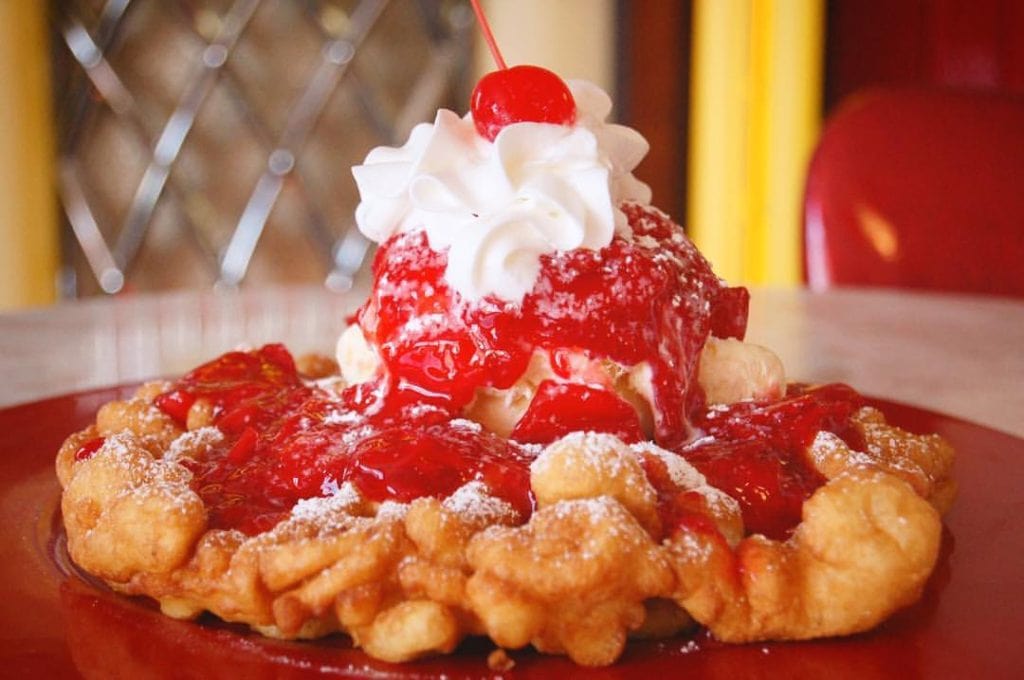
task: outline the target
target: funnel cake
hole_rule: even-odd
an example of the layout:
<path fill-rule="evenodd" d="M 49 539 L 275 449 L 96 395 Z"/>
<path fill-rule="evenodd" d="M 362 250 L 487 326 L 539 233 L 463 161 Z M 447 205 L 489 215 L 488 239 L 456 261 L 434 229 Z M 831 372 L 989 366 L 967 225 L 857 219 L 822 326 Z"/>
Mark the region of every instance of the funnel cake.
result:
<path fill-rule="evenodd" d="M 150 596 L 171 616 L 191 619 L 206 611 L 278 638 L 314 638 L 341 631 L 375 658 L 397 662 L 453 651 L 466 636 L 488 636 L 498 647 L 490 662 L 499 669 L 512 662 L 503 650 L 529 646 L 594 667 L 614 663 L 631 637 L 669 638 L 703 626 L 723 641 L 785 640 L 848 634 L 869 629 L 918 598 L 938 556 L 942 515 L 955 496 L 951 449 L 939 436 L 904 433 L 847 386 L 786 384 L 781 363 L 769 350 L 744 343 L 748 291 L 723 284 L 677 224 L 649 204 L 649 191 L 631 175 L 647 146 L 635 132 L 605 122 L 611 102 L 591 84 L 569 83 L 575 110 L 566 123 L 511 122 L 482 136 L 471 119 L 441 111 L 433 124 L 418 127 L 403 148 L 375 150 L 355 172 L 363 199 L 356 217 L 363 232 L 379 242 L 371 294 L 337 344 L 337 364 L 324 356 L 295 359 L 280 345 L 227 353 L 172 382 L 147 383 L 133 398 L 101 407 L 94 425 L 67 438 L 56 460 L 69 553 L 77 564 L 124 594 Z"/>

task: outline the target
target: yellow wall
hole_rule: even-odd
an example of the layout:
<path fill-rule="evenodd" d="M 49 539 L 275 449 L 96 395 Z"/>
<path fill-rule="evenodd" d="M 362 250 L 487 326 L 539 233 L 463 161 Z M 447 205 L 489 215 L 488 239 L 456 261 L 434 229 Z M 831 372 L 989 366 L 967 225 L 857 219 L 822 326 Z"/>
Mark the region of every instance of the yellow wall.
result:
<path fill-rule="evenodd" d="M 55 299 L 58 252 L 53 174 L 53 123 L 49 71 L 48 30 L 46 18 L 46 2 L 31 0 L 0 0 L 0 310 L 49 303 Z"/>
<path fill-rule="evenodd" d="M 801 223 L 806 166 L 816 140 L 820 121 L 824 20 L 824 0 L 695 0 L 691 94 L 688 225 L 695 241 L 714 266 L 717 273 L 731 282 L 745 284 L 794 284 L 801 281 Z"/>

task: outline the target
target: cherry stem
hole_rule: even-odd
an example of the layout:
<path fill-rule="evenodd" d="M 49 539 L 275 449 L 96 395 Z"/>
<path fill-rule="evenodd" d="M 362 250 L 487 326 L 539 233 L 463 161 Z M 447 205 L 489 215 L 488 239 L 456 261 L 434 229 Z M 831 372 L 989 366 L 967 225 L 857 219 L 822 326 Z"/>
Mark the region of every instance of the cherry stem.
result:
<path fill-rule="evenodd" d="M 471 0 L 471 4 L 475 13 L 477 20 L 493 58 L 500 70 L 506 70 L 507 66 L 502 56 L 484 12 L 480 4 L 480 0 Z"/>

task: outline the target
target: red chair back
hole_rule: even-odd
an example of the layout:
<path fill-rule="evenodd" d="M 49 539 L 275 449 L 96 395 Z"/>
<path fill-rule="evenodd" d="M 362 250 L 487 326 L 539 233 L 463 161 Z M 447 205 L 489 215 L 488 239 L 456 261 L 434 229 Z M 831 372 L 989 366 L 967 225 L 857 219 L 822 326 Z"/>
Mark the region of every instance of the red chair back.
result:
<path fill-rule="evenodd" d="M 932 90 L 879 90 L 864 91 L 847 99 L 827 121 L 810 166 L 805 201 L 805 262 L 808 284 L 818 289 L 836 285 L 874 285 L 1024 296 L 1024 98 L 1018 95 Z"/>

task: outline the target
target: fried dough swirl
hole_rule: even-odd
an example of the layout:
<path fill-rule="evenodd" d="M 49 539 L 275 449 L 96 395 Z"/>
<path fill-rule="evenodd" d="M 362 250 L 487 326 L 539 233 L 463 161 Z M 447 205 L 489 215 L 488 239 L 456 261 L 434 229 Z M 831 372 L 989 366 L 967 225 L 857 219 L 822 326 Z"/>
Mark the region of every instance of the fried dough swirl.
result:
<path fill-rule="evenodd" d="M 701 623 L 723 641 L 784 640 L 848 634 L 866 630 L 918 598 L 938 556 L 943 513 L 954 497 L 951 447 L 938 436 L 915 436 L 886 424 L 882 414 L 866 407 L 855 415 L 853 424 L 865 441 L 864 451 L 855 451 L 831 434 L 819 433 L 807 455 L 827 481 L 803 505 L 803 519 L 787 541 L 743 533 L 739 506 L 679 457 L 650 444 L 626 445 L 613 436 L 575 433 L 548 446 L 532 464 L 530 485 L 539 507 L 525 522 L 509 504 L 490 495 L 482 482 L 470 482 L 448 498 L 420 498 L 408 504 L 369 502 L 348 484 L 333 496 L 299 501 L 287 519 L 256 537 L 208 526 L 207 512 L 181 459 L 201 456 L 219 434 L 198 418 L 184 431 L 152 404 L 165 385 L 151 383 L 130 400 L 109 403 L 98 414 L 96 424 L 68 438 L 56 458 L 69 551 L 75 562 L 122 593 L 154 597 L 168 616 L 191 619 L 206 610 L 274 637 L 309 638 L 343 631 L 372 657 L 395 662 L 451 651 L 467 636 L 486 635 L 502 648 L 535 647 L 593 667 L 615 662 L 631 636 L 668 636 Z M 657 508 L 665 489 L 653 487 L 644 469 L 653 459 L 668 469 L 674 493 L 687 494 L 702 521 L 668 525 Z M 94 454 L 78 460 L 80 446 L 100 436 L 105 438 Z"/>

